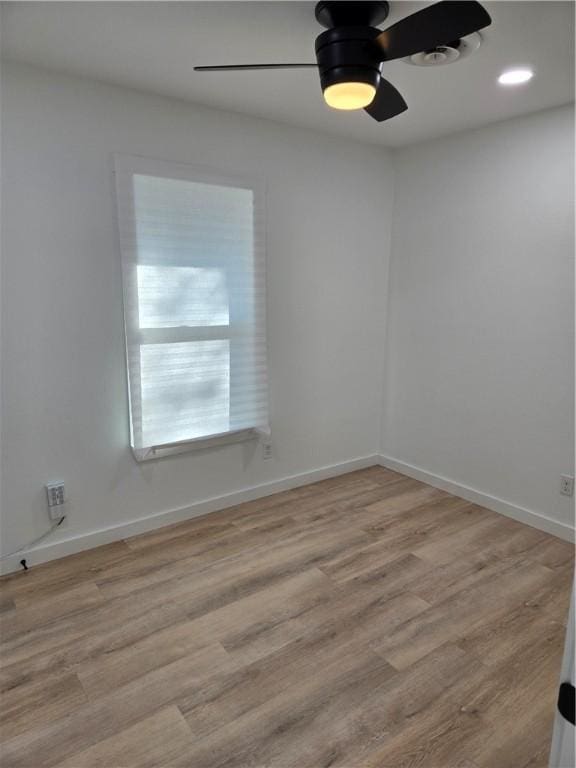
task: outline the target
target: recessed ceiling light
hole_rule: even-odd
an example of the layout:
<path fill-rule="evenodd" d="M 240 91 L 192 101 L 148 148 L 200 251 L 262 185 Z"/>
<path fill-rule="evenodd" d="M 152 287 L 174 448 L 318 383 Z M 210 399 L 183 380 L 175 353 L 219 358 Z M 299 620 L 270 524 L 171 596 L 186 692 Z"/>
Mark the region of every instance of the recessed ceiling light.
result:
<path fill-rule="evenodd" d="M 505 71 L 499 76 L 498 81 L 501 85 L 515 85 L 528 82 L 533 76 L 533 70 L 526 68 L 519 68 Z"/>

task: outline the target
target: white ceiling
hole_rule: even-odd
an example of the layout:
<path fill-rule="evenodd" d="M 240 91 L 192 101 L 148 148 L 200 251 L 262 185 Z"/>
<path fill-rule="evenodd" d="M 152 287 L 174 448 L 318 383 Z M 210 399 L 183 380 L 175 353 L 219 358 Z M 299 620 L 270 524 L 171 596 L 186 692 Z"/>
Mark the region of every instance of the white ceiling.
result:
<path fill-rule="evenodd" d="M 471 58 L 440 68 L 413 67 L 397 60 L 386 66 L 386 76 L 401 90 L 410 110 L 386 123 L 376 124 L 366 114 L 334 112 L 323 103 L 316 70 L 218 74 L 192 72 L 195 64 L 314 61 L 314 38 L 323 30 L 314 19 L 314 2 L 214 2 L 2 2 L 2 56 L 212 106 L 343 135 L 388 146 L 398 146 L 570 102 L 574 96 L 574 6 L 572 2 L 485 2 L 494 24 L 483 32 L 484 44 Z M 504 68 L 523 64 L 532 66 L 536 75 L 529 84 L 510 89 L 497 85 L 496 78 Z M 386 25 L 430 3 L 393 1 Z"/>

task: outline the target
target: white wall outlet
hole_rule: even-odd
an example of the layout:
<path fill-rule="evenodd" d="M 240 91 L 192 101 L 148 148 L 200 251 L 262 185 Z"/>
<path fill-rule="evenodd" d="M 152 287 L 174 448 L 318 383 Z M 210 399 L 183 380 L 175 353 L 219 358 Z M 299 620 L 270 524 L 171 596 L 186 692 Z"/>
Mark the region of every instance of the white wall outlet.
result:
<path fill-rule="evenodd" d="M 566 475 L 561 475 L 560 494 L 571 497 L 574 492 L 574 477 Z"/>
<path fill-rule="evenodd" d="M 268 440 L 263 442 L 262 449 L 263 460 L 269 460 L 273 458 L 272 442 Z"/>
<path fill-rule="evenodd" d="M 51 520 L 58 520 L 64 516 L 64 504 L 66 503 L 64 482 L 53 482 L 46 485 L 47 501 Z"/>

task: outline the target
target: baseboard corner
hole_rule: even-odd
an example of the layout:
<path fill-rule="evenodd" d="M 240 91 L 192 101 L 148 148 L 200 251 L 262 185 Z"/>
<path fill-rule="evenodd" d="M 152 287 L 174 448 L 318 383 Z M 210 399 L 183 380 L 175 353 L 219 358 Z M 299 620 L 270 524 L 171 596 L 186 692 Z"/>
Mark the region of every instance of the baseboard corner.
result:
<path fill-rule="evenodd" d="M 572 543 L 576 541 L 575 528 L 569 525 L 553 519 L 543 514 L 520 506 L 440 475 L 428 471 L 384 454 L 379 454 L 379 465 L 445 491 L 498 513 Z"/>

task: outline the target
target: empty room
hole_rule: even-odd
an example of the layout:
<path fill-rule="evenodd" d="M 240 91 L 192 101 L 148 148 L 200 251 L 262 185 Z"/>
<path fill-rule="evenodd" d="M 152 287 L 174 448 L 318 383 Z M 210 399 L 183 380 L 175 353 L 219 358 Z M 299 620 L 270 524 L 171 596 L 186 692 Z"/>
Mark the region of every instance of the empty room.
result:
<path fill-rule="evenodd" d="M 7 768 L 574 768 L 574 2 L 566 1 L 316 2 L 151 2 L 0 2 L 1 253 L 0 766 Z"/>

